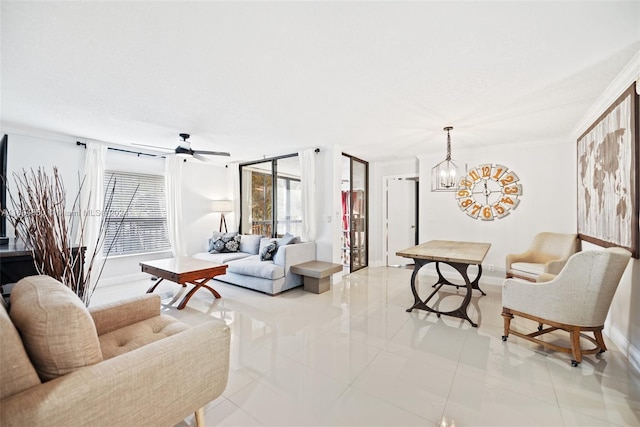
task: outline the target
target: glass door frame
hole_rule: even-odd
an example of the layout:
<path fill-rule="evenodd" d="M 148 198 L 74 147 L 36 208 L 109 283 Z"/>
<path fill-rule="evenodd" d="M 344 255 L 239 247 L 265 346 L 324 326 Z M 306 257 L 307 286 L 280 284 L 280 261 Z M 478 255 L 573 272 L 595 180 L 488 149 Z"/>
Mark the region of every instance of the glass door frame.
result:
<path fill-rule="evenodd" d="M 271 195 L 272 199 L 272 218 L 271 237 L 277 237 L 277 225 L 278 217 L 277 198 L 278 194 L 277 187 L 278 174 L 277 165 L 277 161 L 283 159 L 298 157 L 297 153 L 285 155 L 268 158 L 249 162 L 239 164 L 240 207 L 240 211 L 239 230 L 240 234 L 247 234 L 252 230 L 243 230 L 242 225 L 243 224 L 242 217 L 245 206 L 243 205 L 244 199 L 242 196 L 243 182 L 243 167 L 266 163 L 271 163 L 272 193 Z"/>
<path fill-rule="evenodd" d="M 354 191 L 354 163 L 358 163 L 363 165 L 365 169 L 365 183 L 364 187 L 365 195 L 365 213 L 364 236 L 365 243 L 364 247 L 365 251 L 364 262 L 354 269 L 355 264 L 354 261 L 355 251 L 350 250 L 349 259 L 350 262 L 349 269 L 351 273 L 367 267 L 369 263 L 369 195 L 370 191 L 369 186 L 369 162 L 343 152 L 342 155 L 349 159 L 349 222 L 349 236 L 351 248 L 355 240 L 355 235 L 356 231 L 353 225 L 354 217 L 354 207 L 351 199 Z"/>

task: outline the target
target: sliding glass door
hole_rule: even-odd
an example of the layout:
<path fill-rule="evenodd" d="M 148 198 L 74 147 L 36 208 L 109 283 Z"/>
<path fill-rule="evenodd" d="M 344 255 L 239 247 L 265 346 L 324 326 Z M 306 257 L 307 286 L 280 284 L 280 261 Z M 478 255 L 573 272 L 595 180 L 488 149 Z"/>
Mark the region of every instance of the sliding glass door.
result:
<path fill-rule="evenodd" d="M 241 210 L 242 214 L 241 227 L 241 232 L 245 234 L 255 234 L 276 237 L 289 233 L 297 236 L 301 235 L 302 221 L 300 167 L 297 155 L 271 159 L 264 161 L 247 163 L 240 166 L 241 180 Z"/>

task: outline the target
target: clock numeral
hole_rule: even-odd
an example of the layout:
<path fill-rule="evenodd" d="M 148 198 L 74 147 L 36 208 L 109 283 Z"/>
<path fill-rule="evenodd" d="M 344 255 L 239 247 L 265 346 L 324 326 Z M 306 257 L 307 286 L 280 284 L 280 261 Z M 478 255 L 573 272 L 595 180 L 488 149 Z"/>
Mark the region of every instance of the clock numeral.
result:
<path fill-rule="evenodd" d="M 482 178 L 489 178 L 491 175 L 491 164 L 486 164 L 484 165 L 480 165 L 479 168 Z"/>
<path fill-rule="evenodd" d="M 465 198 L 470 196 L 471 194 L 469 190 L 463 190 L 463 189 L 457 191 L 456 198 Z"/>
<path fill-rule="evenodd" d="M 472 208 L 466 210 L 467 215 L 475 219 L 477 219 L 481 210 L 482 206 L 477 204 L 474 204 Z"/>
<path fill-rule="evenodd" d="M 512 171 L 502 177 L 499 181 L 502 186 L 506 186 L 513 183 L 517 182 L 519 179 L 517 175 Z"/>
<path fill-rule="evenodd" d="M 510 197 L 508 196 L 504 196 L 506 197 L 501 198 L 500 202 L 507 204 L 513 205 L 515 204 L 514 200 Z"/>
<path fill-rule="evenodd" d="M 481 219 L 484 220 L 489 221 L 494 219 L 494 216 L 491 207 L 492 206 L 486 205 L 482 207 L 482 215 Z"/>
<path fill-rule="evenodd" d="M 470 189 L 473 187 L 474 183 L 471 181 L 466 179 L 462 179 L 459 184 L 459 187 L 464 188 Z"/>
<path fill-rule="evenodd" d="M 506 208 L 499 203 L 495 203 L 492 207 L 494 211 L 494 216 L 498 218 L 501 218 L 509 214 L 508 208 Z"/>
<path fill-rule="evenodd" d="M 503 188 L 503 192 L 504 194 L 515 195 L 522 195 L 522 186 L 519 184 L 510 186 Z"/>
<path fill-rule="evenodd" d="M 504 166 L 496 164 L 492 169 L 492 172 L 491 179 L 497 182 L 500 178 L 508 169 L 506 166 Z"/>
<path fill-rule="evenodd" d="M 477 170 L 473 169 L 475 170 L 470 171 L 468 175 L 472 180 L 474 183 L 480 180 L 480 175 Z"/>
<path fill-rule="evenodd" d="M 465 198 L 467 199 L 463 199 L 459 200 L 459 205 L 460 207 L 465 209 L 469 207 L 469 206 L 473 204 L 473 199 L 469 198 Z"/>

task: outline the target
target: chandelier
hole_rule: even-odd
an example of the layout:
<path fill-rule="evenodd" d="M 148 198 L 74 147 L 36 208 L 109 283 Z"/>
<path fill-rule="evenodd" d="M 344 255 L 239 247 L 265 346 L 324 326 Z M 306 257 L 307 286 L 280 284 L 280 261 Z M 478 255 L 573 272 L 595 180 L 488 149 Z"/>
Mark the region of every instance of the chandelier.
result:
<path fill-rule="evenodd" d="M 447 132 L 447 152 L 445 160 L 437 164 L 432 170 L 431 191 L 455 191 L 457 188 L 457 181 L 467 173 L 467 167 L 466 163 L 456 161 L 451 159 L 451 141 L 450 132 L 453 128 L 452 126 L 448 126 L 443 129 Z"/>

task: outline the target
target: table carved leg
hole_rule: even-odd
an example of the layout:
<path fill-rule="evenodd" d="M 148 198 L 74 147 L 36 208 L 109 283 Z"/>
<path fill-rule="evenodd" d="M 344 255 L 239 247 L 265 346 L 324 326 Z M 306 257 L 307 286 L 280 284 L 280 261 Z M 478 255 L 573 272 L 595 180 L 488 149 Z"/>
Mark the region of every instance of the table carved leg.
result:
<path fill-rule="evenodd" d="M 185 296 L 178 306 L 178 311 L 184 308 L 190 299 L 197 290 L 201 288 L 205 288 L 209 290 L 213 294 L 215 298 L 221 298 L 221 296 L 215 289 L 205 284 L 214 278 L 205 278 L 198 281 L 186 282 L 195 285 Z M 186 283 L 181 285 L 186 287 Z"/>
<path fill-rule="evenodd" d="M 164 280 L 163 278 L 159 278 L 146 292 L 147 293 L 152 293 L 159 284 Z"/>
<path fill-rule="evenodd" d="M 478 326 L 470 319 L 467 313 L 467 309 L 471 299 L 474 282 L 476 284 L 476 289 L 480 290 L 477 286 L 481 273 L 480 269 L 477 277 L 471 282 L 467 274 L 468 264 L 462 263 L 424 260 L 422 259 L 414 259 L 415 265 L 411 280 L 411 289 L 414 296 L 414 305 L 405 311 L 410 312 L 414 309 L 420 309 L 435 313 L 439 317 L 444 314 L 450 316 L 460 318 L 468 321 L 474 327 Z M 445 284 L 456 286 L 445 279 L 440 272 L 438 265 L 439 262 L 443 262 L 458 271 L 464 280 L 467 290 L 461 305 L 457 308 L 451 311 L 444 312 L 433 308 L 427 305 L 427 304 Z M 415 283 L 418 272 L 423 266 L 432 262 L 436 262 L 436 267 L 439 277 L 435 285 L 435 290 L 423 301 L 418 294 Z"/>
<path fill-rule="evenodd" d="M 431 287 L 435 287 L 439 284 L 444 284 L 454 286 L 458 289 L 461 285 L 449 282 L 442 274 L 439 267 L 439 262 L 436 262 L 436 270 L 438 274 L 438 281 Z M 471 281 L 472 289 L 476 289 L 480 291 L 483 296 L 487 294 L 483 290 L 479 288 L 479 280 L 481 276 L 482 272 L 482 265 L 478 265 L 478 271 L 477 275 L 475 279 Z"/>

